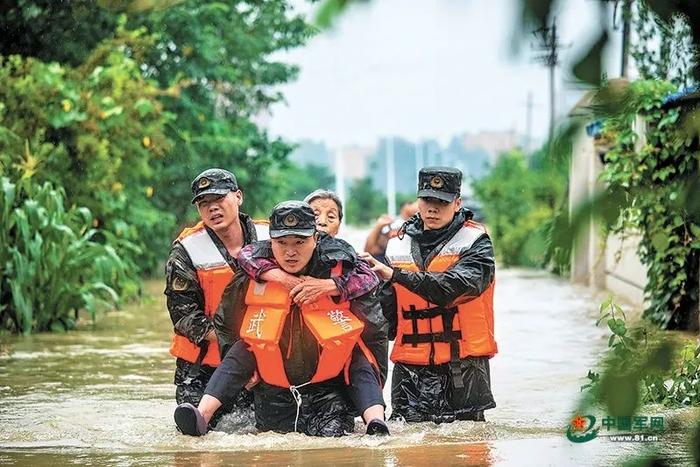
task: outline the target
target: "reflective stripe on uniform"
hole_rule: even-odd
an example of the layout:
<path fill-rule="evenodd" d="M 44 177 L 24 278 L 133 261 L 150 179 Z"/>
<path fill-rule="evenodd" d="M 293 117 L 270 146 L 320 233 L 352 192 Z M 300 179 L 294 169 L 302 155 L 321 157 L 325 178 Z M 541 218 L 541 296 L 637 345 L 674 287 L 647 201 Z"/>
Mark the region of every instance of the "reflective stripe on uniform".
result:
<path fill-rule="evenodd" d="M 269 222 L 255 220 L 254 224 L 258 241 L 267 240 L 269 239 Z"/>
<path fill-rule="evenodd" d="M 411 246 L 412 238 L 408 235 L 404 234 L 401 238 L 395 237 L 388 241 L 385 256 L 390 263 L 394 265 L 409 263 L 413 263 L 413 258 L 411 254 Z"/>
<path fill-rule="evenodd" d="M 450 255 L 459 255 L 461 251 L 471 248 L 475 241 L 480 237 L 485 234 L 485 230 L 475 226 L 467 224 L 454 235 L 441 250 L 438 254 L 443 256 Z"/>
<path fill-rule="evenodd" d="M 445 245 L 440 251 L 436 257 L 443 256 L 450 256 L 459 255 L 461 251 L 471 248 L 476 240 L 485 234 L 485 230 L 473 223 L 467 222 Z M 385 256 L 392 266 L 399 267 L 414 263 L 411 251 L 412 238 L 406 234 L 400 239 L 397 237 L 389 240 Z"/>

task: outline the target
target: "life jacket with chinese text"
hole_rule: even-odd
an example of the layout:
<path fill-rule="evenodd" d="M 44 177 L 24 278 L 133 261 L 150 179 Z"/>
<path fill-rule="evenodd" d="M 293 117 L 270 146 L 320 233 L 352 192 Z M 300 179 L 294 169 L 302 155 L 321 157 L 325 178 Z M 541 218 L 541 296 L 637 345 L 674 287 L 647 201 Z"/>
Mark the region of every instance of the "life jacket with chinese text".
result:
<path fill-rule="evenodd" d="M 461 304 L 448 307 L 441 307 L 420 296 L 397 283 L 393 284 L 396 292 L 398 317 L 397 334 L 391 357 L 391 361 L 417 365 L 430 365 L 456 362 L 468 356 L 493 356 L 498 352 L 494 336 L 494 319 L 493 306 L 494 280 L 481 295 Z M 460 252 L 470 248 L 476 240 L 487 233 L 482 225 L 469 220 L 462 227 L 441 249 L 427 265 L 426 272 L 445 272 L 458 261 Z M 390 240 L 387 249 L 386 256 L 392 266 L 415 272 L 422 270 L 414 261 L 411 251 L 411 236 L 405 235 Z"/>
<path fill-rule="evenodd" d="M 248 344 L 256 359 L 258 372 L 262 380 L 268 384 L 284 388 L 291 388 L 284 366 L 284 358 L 279 343 L 287 317 L 291 311 L 292 303 L 287 289 L 280 284 L 271 282 L 261 283 L 251 281 L 248 288 L 245 299 L 246 308 L 240 332 L 241 339 Z M 349 302 L 336 303 L 325 295 L 314 303 L 300 306 L 300 315 L 304 325 L 309 329 L 319 345 L 320 351 L 317 367 L 312 379 L 305 384 L 325 381 L 333 378 L 344 372 L 346 383 L 349 383 L 349 366 L 354 348 L 357 343 L 374 368 L 378 368 L 375 359 L 362 342 L 360 336 L 364 328 L 364 323 L 351 312 Z"/>
<path fill-rule="evenodd" d="M 192 227 L 184 229 L 176 240 L 182 244 L 190 258 L 197 272 L 198 281 L 204 296 L 204 313 L 211 320 L 220 303 L 223 292 L 233 277 L 234 271 L 223 256 L 206 230 L 205 225 L 201 221 Z M 219 347 L 216 341 L 208 342 L 206 346 L 201 347 L 191 341 L 187 337 L 174 333 L 170 350 L 171 355 L 193 363 L 215 367 L 219 366 L 220 360 Z M 268 238 L 268 222 L 255 220 L 254 224 L 258 240 Z"/>

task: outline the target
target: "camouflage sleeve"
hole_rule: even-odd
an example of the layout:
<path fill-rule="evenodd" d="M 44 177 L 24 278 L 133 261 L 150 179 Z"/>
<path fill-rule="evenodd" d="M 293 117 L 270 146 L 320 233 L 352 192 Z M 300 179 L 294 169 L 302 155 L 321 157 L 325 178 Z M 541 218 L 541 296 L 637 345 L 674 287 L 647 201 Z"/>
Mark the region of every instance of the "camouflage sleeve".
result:
<path fill-rule="evenodd" d="M 176 333 L 186 337 L 195 344 L 200 344 L 214 327 L 211 321 L 204 313 L 204 294 L 198 280 L 196 271 L 187 253 L 181 244 L 175 243 L 172 248 L 166 264 L 166 284 L 165 291 L 167 307 Z"/>

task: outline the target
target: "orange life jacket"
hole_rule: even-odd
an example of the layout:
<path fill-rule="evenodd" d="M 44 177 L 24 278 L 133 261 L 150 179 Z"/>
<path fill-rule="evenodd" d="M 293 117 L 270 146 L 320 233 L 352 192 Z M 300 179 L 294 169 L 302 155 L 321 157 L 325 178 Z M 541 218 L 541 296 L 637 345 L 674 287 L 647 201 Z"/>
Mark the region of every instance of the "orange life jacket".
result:
<path fill-rule="evenodd" d="M 391 357 L 391 361 L 417 365 L 429 365 L 455 362 L 467 356 L 494 356 L 497 352 L 497 345 L 494 338 L 493 294 L 495 279 L 481 295 L 465 303 L 447 308 L 436 305 L 399 284 L 394 284 L 397 300 L 397 311 L 398 317 L 397 334 Z M 443 247 L 427 266 L 427 272 L 445 272 L 458 261 L 460 252 L 470 248 L 477 239 L 486 233 L 482 225 L 468 220 L 464 225 Z M 414 261 L 411 252 L 411 237 L 405 234 L 401 239 L 395 238 L 389 241 L 386 256 L 392 266 L 415 272 L 420 270 Z"/>
<path fill-rule="evenodd" d="M 262 283 L 251 281 L 245 297 L 246 310 L 240 331 L 240 338 L 248 344 L 256 359 L 258 372 L 262 380 L 271 385 L 286 388 L 291 388 L 284 366 L 284 362 L 279 343 L 286 318 L 292 308 L 288 290 L 280 284 L 270 282 Z M 327 297 L 323 297 L 316 302 L 301 307 L 301 315 L 304 325 L 312 332 L 320 347 L 320 355 L 315 373 L 309 382 L 314 383 L 328 380 L 337 376 L 344 371 L 346 383 L 349 383 L 348 371 L 354 347 L 358 344 L 373 365 L 377 368 L 376 362 L 370 352 L 362 343 L 360 336 L 365 325 L 350 310 L 349 301 L 337 304 Z"/>
<path fill-rule="evenodd" d="M 233 277 L 234 272 L 226 261 L 206 230 L 202 221 L 193 227 L 184 229 L 177 239 L 183 246 L 187 252 L 197 272 L 198 280 L 204 295 L 204 312 L 207 317 L 212 319 L 218 307 L 224 290 Z M 196 363 L 200 356 L 201 348 L 186 337 L 178 334 L 174 334 L 170 350 L 171 355 L 185 360 L 191 363 Z M 200 363 L 204 365 L 215 367 L 219 365 L 220 361 L 219 347 L 217 341 L 209 341 L 206 353 Z M 254 221 L 258 240 L 268 238 L 268 230 L 266 222 Z"/>

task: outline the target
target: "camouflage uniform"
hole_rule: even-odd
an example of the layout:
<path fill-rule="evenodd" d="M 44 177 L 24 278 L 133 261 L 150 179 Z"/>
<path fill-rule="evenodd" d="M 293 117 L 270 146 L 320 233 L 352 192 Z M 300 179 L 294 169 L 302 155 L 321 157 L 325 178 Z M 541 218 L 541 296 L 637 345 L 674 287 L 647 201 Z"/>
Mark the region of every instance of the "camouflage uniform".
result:
<path fill-rule="evenodd" d="M 210 331 L 214 330 L 213 321 L 204 314 L 204 294 L 198 280 L 197 272 L 181 242 L 175 241 L 166 264 L 166 283 L 165 294 L 167 298 L 167 307 L 176 333 L 185 336 L 194 343 L 201 345 Z M 176 361 L 174 381 L 176 388 L 176 400 L 178 404 L 186 402 L 197 405 L 204 393 L 204 389 L 215 369 L 203 364 L 194 375 L 195 365 L 179 358 Z M 244 244 L 249 244 L 257 239 L 254 225 L 250 217 L 241 212 L 239 216 L 244 236 Z M 205 228 L 223 256 L 234 271 L 238 270 L 237 260 L 230 255 L 221 241 L 211 229 Z M 252 395 L 246 391 L 242 391 L 238 399 L 218 412 L 225 413 L 236 407 L 249 407 L 252 403 Z"/>

